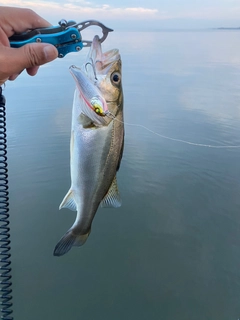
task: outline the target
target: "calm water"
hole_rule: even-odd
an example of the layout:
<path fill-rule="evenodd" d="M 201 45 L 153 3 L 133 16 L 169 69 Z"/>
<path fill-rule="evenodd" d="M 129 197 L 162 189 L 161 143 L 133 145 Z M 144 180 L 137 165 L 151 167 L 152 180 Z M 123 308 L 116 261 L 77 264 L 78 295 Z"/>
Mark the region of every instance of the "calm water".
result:
<path fill-rule="evenodd" d="M 68 71 L 70 64 L 82 65 L 88 49 L 79 53 L 70 55 L 47 66 L 42 67 L 37 77 L 31 78 L 24 74 L 16 81 L 6 85 L 5 94 L 7 99 L 8 149 L 10 180 L 10 194 L 14 311 L 15 318 L 19 320 L 67 320 L 93 319 L 100 320 L 174 320 L 237 320 L 240 315 L 240 149 L 218 149 L 198 147 L 164 139 L 141 128 L 126 125 L 125 151 L 118 179 L 124 205 L 119 209 L 100 209 L 95 217 L 90 237 L 83 247 L 74 249 L 61 258 L 53 257 L 52 252 L 59 239 L 75 221 L 75 213 L 68 210 L 58 211 L 58 207 L 70 185 L 69 168 L 69 145 L 72 102 L 74 83 Z M 163 135 L 199 143 L 217 145 L 240 145 L 240 32 L 205 32 L 112 33 L 104 44 L 105 51 L 117 46 L 122 54 L 125 101 L 125 122 L 142 124 Z"/>

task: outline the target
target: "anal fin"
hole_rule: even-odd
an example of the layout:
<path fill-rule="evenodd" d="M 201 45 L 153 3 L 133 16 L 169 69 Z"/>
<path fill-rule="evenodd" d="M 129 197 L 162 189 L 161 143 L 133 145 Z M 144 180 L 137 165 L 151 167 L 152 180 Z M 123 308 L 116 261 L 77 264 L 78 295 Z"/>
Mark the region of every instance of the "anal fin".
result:
<path fill-rule="evenodd" d="M 67 208 L 73 211 L 77 211 L 77 208 L 76 203 L 73 196 L 73 191 L 70 189 L 64 198 L 62 202 L 59 207 L 59 210 L 63 208 Z"/>

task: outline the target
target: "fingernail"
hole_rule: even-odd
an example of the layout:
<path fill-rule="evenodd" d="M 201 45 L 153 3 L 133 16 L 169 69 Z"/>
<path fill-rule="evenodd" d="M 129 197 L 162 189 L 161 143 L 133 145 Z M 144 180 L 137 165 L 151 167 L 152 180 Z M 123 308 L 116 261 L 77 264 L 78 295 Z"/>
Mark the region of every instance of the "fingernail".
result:
<path fill-rule="evenodd" d="M 54 60 L 56 57 L 57 59 L 58 53 L 58 52 L 56 48 L 54 46 L 50 45 L 46 45 L 43 49 L 45 56 L 47 62 Z"/>

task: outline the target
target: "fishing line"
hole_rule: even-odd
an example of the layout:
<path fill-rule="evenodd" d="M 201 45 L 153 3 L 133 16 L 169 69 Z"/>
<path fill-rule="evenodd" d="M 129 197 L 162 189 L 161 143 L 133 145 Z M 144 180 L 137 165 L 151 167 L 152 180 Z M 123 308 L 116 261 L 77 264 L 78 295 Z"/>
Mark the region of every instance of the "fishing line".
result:
<path fill-rule="evenodd" d="M 124 121 L 117 119 L 109 110 L 106 115 L 107 116 L 111 117 L 113 120 L 117 121 L 126 125 L 133 126 L 145 129 L 147 131 L 164 139 L 165 139 L 177 142 L 194 146 L 203 147 L 213 148 L 218 149 L 225 149 L 236 148 L 240 148 L 240 145 L 232 145 L 226 146 L 228 145 L 219 146 L 207 144 L 196 143 L 184 140 L 171 137 L 164 135 L 161 134 L 150 129 L 145 126 L 140 124 L 128 123 Z"/>

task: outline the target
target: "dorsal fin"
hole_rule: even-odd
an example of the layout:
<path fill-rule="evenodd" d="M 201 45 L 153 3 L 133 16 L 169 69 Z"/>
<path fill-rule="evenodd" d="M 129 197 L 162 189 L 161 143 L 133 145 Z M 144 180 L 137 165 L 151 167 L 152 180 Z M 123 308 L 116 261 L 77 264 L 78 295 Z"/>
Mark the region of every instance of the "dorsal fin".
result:
<path fill-rule="evenodd" d="M 101 202 L 101 207 L 112 207 L 116 208 L 120 207 L 122 203 L 118 189 L 116 175 L 107 193 Z"/>

